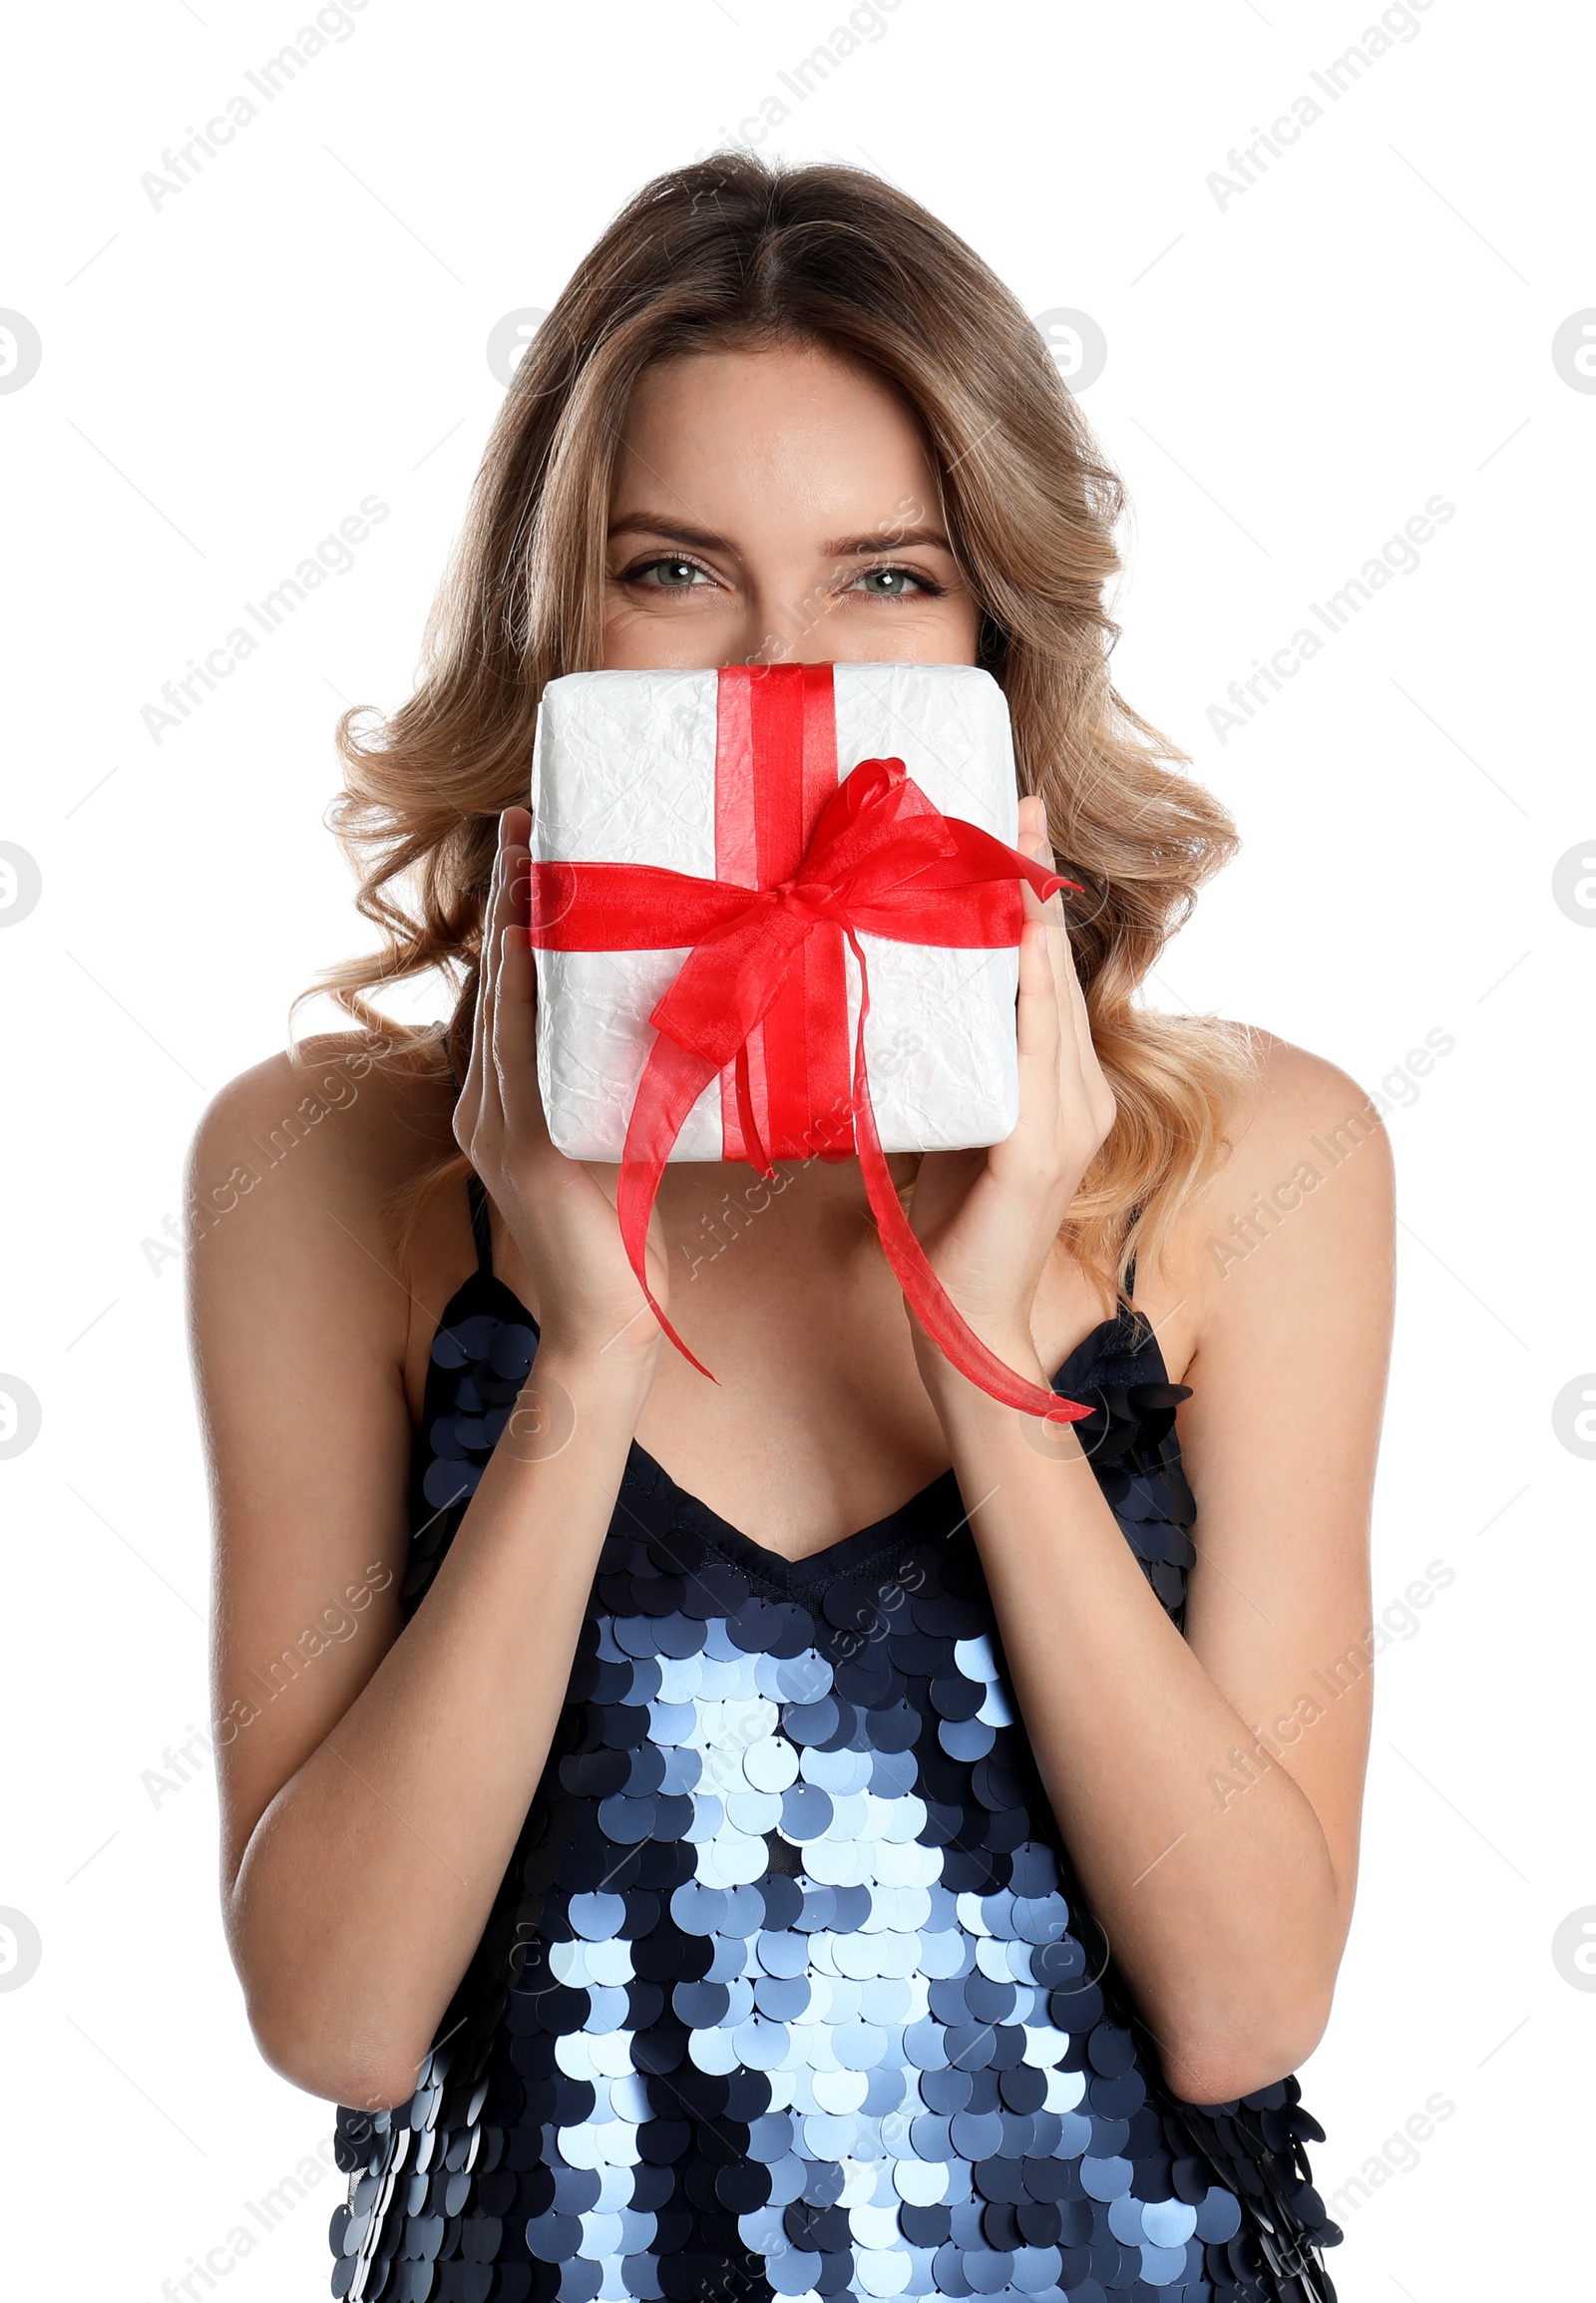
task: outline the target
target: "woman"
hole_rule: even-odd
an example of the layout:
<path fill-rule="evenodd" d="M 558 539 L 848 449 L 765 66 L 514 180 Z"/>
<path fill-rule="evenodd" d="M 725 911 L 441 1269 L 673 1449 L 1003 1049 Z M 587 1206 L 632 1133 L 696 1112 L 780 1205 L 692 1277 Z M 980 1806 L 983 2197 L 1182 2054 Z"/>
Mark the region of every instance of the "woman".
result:
<path fill-rule="evenodd" d="M 1111 691 L 1105 607 L 1119 496 L 1023 312 L 969 248 L 901 193 L 846 168 L 776 174 L 739 155 L 659 179 L 604 233 L 525 356 L 494 432 L 417 694 L 369 739 L 347 726 L 343 835 L 370 851 L 360 902 L 388 949 L 329 977 L 363 1029 L 247 1072 L 206 1113 L 193 1157 L 199 1205 L 228 1209 L 196 1262 L 195 1334 L 217 1496 L 225 1914 L 261 2051 L 297 2086 L 336 2101 L 351 2203 L 334 2218 L 335 2294 L 413 2298 L 872 2295 L 1329 2297 L 1293 2067 L 1322 2036 L 1353 1897 L 1369 1682 L 1323 1711 L 1301 1692 L 1368 1630 L 1367 1521 L 1390 1324 L 1392 1192 L 1385 1144 L 1345 1075 L 1263 1033 L 1139 1009 L 1135 990 L 1232 837 L 1227 820 Z M 893 1162 L 916 1231 L 954 1305 L 1007 1366 L 1094 1409 L 1080 1424 L 1037 1424 L 965 1380 L 908 1318 L 851 1160 L 791 1163 L 753 1205 L 747 1168 L 671 1165 L 650 1234 L 649 1286 L 718 1385 L 661 1343 L 616 1235 L 613 1177 L 555 1152 L 537 1100 L 524 794 L 541 687 L 568 671 L 785 659 L 983 663 L 1006 689 L 1020 771 L 1022 847 L 1082 884 L 1067 916 L 1027 894 L 1017 1002 L 1022 1115 L 1004 1144 Z M 448 1028 L 379 1032 L 365 991 L 435 965 L 464 973 Z M 716 1839 L 755 1855 L 729 1888 L 701 1854 Z M 1359 1151 L 1333 1168 L 1311 1147 L 1348 1125 Z"/>

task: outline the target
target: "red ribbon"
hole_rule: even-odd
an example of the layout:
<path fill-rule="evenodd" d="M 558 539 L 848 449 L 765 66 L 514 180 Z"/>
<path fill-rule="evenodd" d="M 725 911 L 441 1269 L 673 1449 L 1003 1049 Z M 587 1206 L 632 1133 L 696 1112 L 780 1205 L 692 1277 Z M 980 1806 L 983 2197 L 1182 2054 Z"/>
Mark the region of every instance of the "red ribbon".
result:
<path fill-rule="evenodd" d="M 770 890 L 798 874 L 819 817 L 839 782 L 833 669 L 831 664 L 722 667 L 717 675 L 714 877 L 723 882 Z M 801 948 L 775 999 L 721 1080 L 722 1136 L 727 1159 L 750 1158 L 750 1146 L 762 1142 L 771 1158 L 844 1158 L 854 1154 L 845 947 L 840 936 L 814 936 Z"/>
<path fill-rule="evenodd" d="M 844 942 L 858 961 L 861 998 L 847 1105 L 867 1195 L 890 1262 L 915 1316 L 951 1362 L 993 1398 L 1053 1421 L 1076 1421 L 1091 1411 L 1017 1375 L 977 1337 L 945 1293 L 903 1211 L 877 1134 L 864 1052 L 870 988 L 860 932 L 900 942 L 973 949 L 1013 948 L 1021 940 L 1023 881 L 1043 900 L 1068 883 L 968 822 L 940 814 L 896 758 L 861 762 L 825 801 L 796 871 L 775 887 L 749 888 L 638 864 L 534 862 L 531 943 L 542 951 L 690 950 L 673 983 L 649 1014 L 657 1034 L 637 1090 L 622 1152 L 616 1210 L 627 1257 L 661 1330 L 699 1372 L 710 1373 L 682 1342 L 647 1286 L 645 1251 L 648 1224 L 671 1148 L 704 1088 L 731 1066 L 744 1157 L 766 1177 L 775 1172 L 754 1103 L 749 1044 L 793 989 L 810 955 L 823 956 L 824 980 L 841 988 Z M 845 1157 L 848 1144 L 833 1115 L 815 1114 L 802 1149 Z M 784 1157 L 791 1130 L 782 1127 L 779 1140 Z M 846 1045 L 846 998 L 838 999 Z"/>

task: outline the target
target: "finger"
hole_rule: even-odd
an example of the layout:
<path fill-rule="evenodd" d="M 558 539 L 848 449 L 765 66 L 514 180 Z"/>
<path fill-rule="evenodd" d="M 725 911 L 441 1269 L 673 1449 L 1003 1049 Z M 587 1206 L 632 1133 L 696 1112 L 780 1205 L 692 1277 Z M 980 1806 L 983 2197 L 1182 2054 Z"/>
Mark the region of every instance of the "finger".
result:
<path fill-rule="evenodd" d="M 1036 903 L 1033 915 L 1043 921 L 1046 931 L 1046 948 L 1061 1019 L 1066 1016 L 1071 1019 L 1062 1034 L 1066 1047 L 1077 1037 L 1071 1002 L 1071 991 L 1078 993 L 1069 953 L 1061 895 L 1056 893 L 1043 904 Z M 1044 804 L 1038 799 L 1031 804 L 1034 810 L 1029 850 L 1034 859 L 1051 871 L 1055 864 L 1046 822 Z"/>
<path fill-rule="evenodd" d="M 1061 1066 L 1060 1095 L 1067 1098 L 1081 1073 L 1088 1076 L 1098 1068 L 1091 1036 L 1089 1015 L 1069 945 L 1067 926 L 1060 892 L 1044 906 L 1048 929 L 1048 948 L 1061 1013 L 1069 1018 L 1065 1041 L 1073 1046 L 1077 1079 L 1073 1084 L 1067 1077 L 1068 1065 Z M 1052 866 L 1053 858 L 1043 805 L 1037 802 L 1040 817 L 1037 860 Z"/>
<path fill-rule="evenodd" d="M 1036 797 L 1025 797 L 1019 803 L 1019 830 L 1016 845 L 1022 854 L 1051 868 L 1052 858 L 1045 837 L 1045 817 L 1043 803 Z M 1047 908 L 1026 881 L 1021 881 L 1021 896 L 1024 918 L 1029 919 L 1045 919 Z"/>
<path fill-rule="evenodd" d="M 507 830 L 505 819 L 501 816 L 497 834 L 494 867 L 485 904 L 481 948 L 481 966 L 479 1010 L 482 1019 L 485 1060 L 491 1062 L 498 987 L 501 937 L 507 873 Z"/>
<path fill-rule="evenodd" d="M 518 871 L 525 872 L 525 852 L 517 853 L 508 809 L 501 817 L 495 876 L 485 917 L 483 944 L 486 986 L 489 992 L 485 1022 L 485 1043 L 489 1062 L 502 1080 L 502 1046 L 506 1001 L 506 967 L 511 956 L 510 934 L 515 924 L 518 890 Z"/>
<path fill-rule="evenodd" d="M 1044 973 L 1035 976 L 1036 996 L 1044 996 L 1051 1006 L 1051 1025 L 1045 1035 L 1046 1057 L 1039 1055 L 1044 1036 L 1033 1025 L 1030 1044 L 1039 1052 L 1028 1081 L 1022 1079 L 1021 1110 L 1040 1125 L 1044 1097 L 1049 1119 L 1054 1122 L 1080 1100 L 1078 1032 L 1070 1006 L 1071 969 L 1065 941 L 1061 902 L 1057 894 L 1042 903 L 1028 886 L 1021 888 L 1025 927 L 1021 945 L 1021 970 L 1024 965 L 1024 941 L 1039 931 L 1036 941 Z M 1020 801 L 1018 845 L 1022 851 L 1051 871 L 1054 864 L 1043 801 L 1035 795 Z M 1026 1100 L 1027 1084 L 1036 1102 Z"/>
<path fill-rule="evenodd" d="M 1097 1066 L 1097 1058 L 1093 1040 L 1089 1013 L 1067 941 L 1066 935 L 1062 939 L 1062 966 L 1065 982 L 1065 993 L 1079 1065 L 1083 1073 Z"/>
<path fill-rule="evenodd" d="M 505 847 L 505 900 L 501 912 L 493 1047 L 501 1101 L 519 1141 L 530 1148 L 546 1149 L 551 1141 L 538 1084 L 537 1051 L 537 967 L 528 930 L 531 906 L 531 856 L 526 846 L 511 839 Z"/>
<path fill-rule="evenodd" d="M 536 998 L 535 964 L 529 933 L 531 902 L 531 854 L 524 838 L 518 839 L 512 818 L 518 814 L 525 820 L 525 811 L 507 811 L 507 836 L 501 852 L 501 890 L 495 919 L 496 968 L 493 1046 L 502 1066 L 523 1064 L 530 1049 Z"/>
<path fill-rule="evenodd" d="M 468 1131 L 481 1112 L 486 1087 L 490 1058 L 493 978 L 496 959 L 493 925 L 496 916 L 504 832 L 501 820 L 485 905 L 470 1055 L 459 1104 L 459 1120 Z"/>
<path fill-rule="evenodd" d="M 1058 990 L 1061 1012 L 1067 1019 L 1067 1032 L 1074 1045 L 1078 1065 L 1083 1067 L 1095 1061 L 1088 1011 L 1069 942 L 1067 924 L 1060 901 L 1056 922 L 1049 922 L 1049 954 Z"/>
<path fill-rule="evenodd" d="M 530 840 L 535 819 L 525 807 L 506 810 L 506 840 L 504 852 L 504 901 L 501 907 L 494 1048 L 502 1102 L 521 1151 L 565 1160 L 553 1145 L 539 1083 L 537 1046 L 538 970 L 530 934 L 534 902 Z"/>
<path fill-rule="evenodd" d="M 1048 954 L 1045 923 L 1027 919 L 1022 928 L 1019 952 L 1019 981 L 1016 1005 L 1021 1120 L 1035 1127 L 1045 1121 L 1050 1129 L 1058 1095 L 1058 1069 L 1061 1045 L 1061 1010 Z"/>
<path fill-rule="evenodd" d="M 1038 798 L 1023 803 L 1022 828 L 1019 844 L 1022 851 L 1050 872 L 1057 870 L 1043 804 Z M 1025 886 L 1026 916 L 1043 919 L 1058 938 L 1062 936 L 1064 926 L 1061 894 L 1057 891 L 1044 902 Z"/>

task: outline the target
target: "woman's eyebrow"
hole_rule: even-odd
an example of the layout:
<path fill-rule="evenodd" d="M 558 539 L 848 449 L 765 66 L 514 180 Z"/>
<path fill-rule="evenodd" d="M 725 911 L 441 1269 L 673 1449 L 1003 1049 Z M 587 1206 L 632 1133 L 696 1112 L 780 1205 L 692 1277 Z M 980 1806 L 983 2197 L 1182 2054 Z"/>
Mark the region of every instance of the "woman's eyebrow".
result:
<path fill-rule="evenodd" d="M 952 553 L 947 536 L 939 528 L 893 529 L 885 525 L 861 536 L 828 542 L 821 547 L 824 557 L 839 559 L 885 553 L 900 549 L 928 546 Z"/>
<path fill-rule="evenodd" d="M 624 535 L 640 535 L 663 539 L 698 550 L 731 552 L 735 550 L 725 538 L 643 511 L 628 514 L 610 524 L 607 533 L 611 540 Z"/>
<path fill-rule="evenodd" d="M 819 546 L 821 557 L 836 561 L 876 555 L 917 547 L 931 547 L 952 554 L 946 533 L 936 527 L 896 530 L 885 525 L 857 536 L 828 541 Z M 661 539 L 695 550 L 736 554 L 736 548 L 724 537 L 642 509 L 610 523 L 607 533 L 610 541 L 629 534 Z"/>

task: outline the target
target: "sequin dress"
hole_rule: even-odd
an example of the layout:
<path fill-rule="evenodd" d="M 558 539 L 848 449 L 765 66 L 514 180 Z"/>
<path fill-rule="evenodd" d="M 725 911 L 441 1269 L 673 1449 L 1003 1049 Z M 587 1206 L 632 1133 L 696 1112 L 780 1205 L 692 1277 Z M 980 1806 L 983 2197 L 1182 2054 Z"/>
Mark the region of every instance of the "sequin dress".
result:
<path fill-rule="evenodd" d="M 795 1564 L 735 1532 L 633 1445 L 601 1555 L 552 1752 L 482 1940 L 405 2106 L 376 2115 L 340 2109 L 337 2149 L 351 2188 L 332 2220 L 333 2296 L 380 2303 L 759 2303 L 925 2296 L 1032 2303 L 1334 2303 L 1319 2248 L 1341 2238 L 1311 2184 L 1303 2140 L 1323 2137 L 1289 2077 L 1234 2103 L 1195 2108 L 1174 2098 L 1063 1850 L 1014 1708 L 979 1556 L 951 1472 L 879 1523 Z M 413 1462 L 406 1616 L 422 1603 L 538 1347 L 534 1321 L 495 1273 L 481 1187 L 471 1193 L 479 1266 L 448 1306 L 435 1340 Z M 1180 1622 L 1195 1514 L 1173 1427 L 1178 1399 L 1146 1325 L 1124 1311 L 1084 1339 L 1054 1382 L 1094 1411 L 1077 1427 L 1107 1499 L 1162 1605 Z"/>

